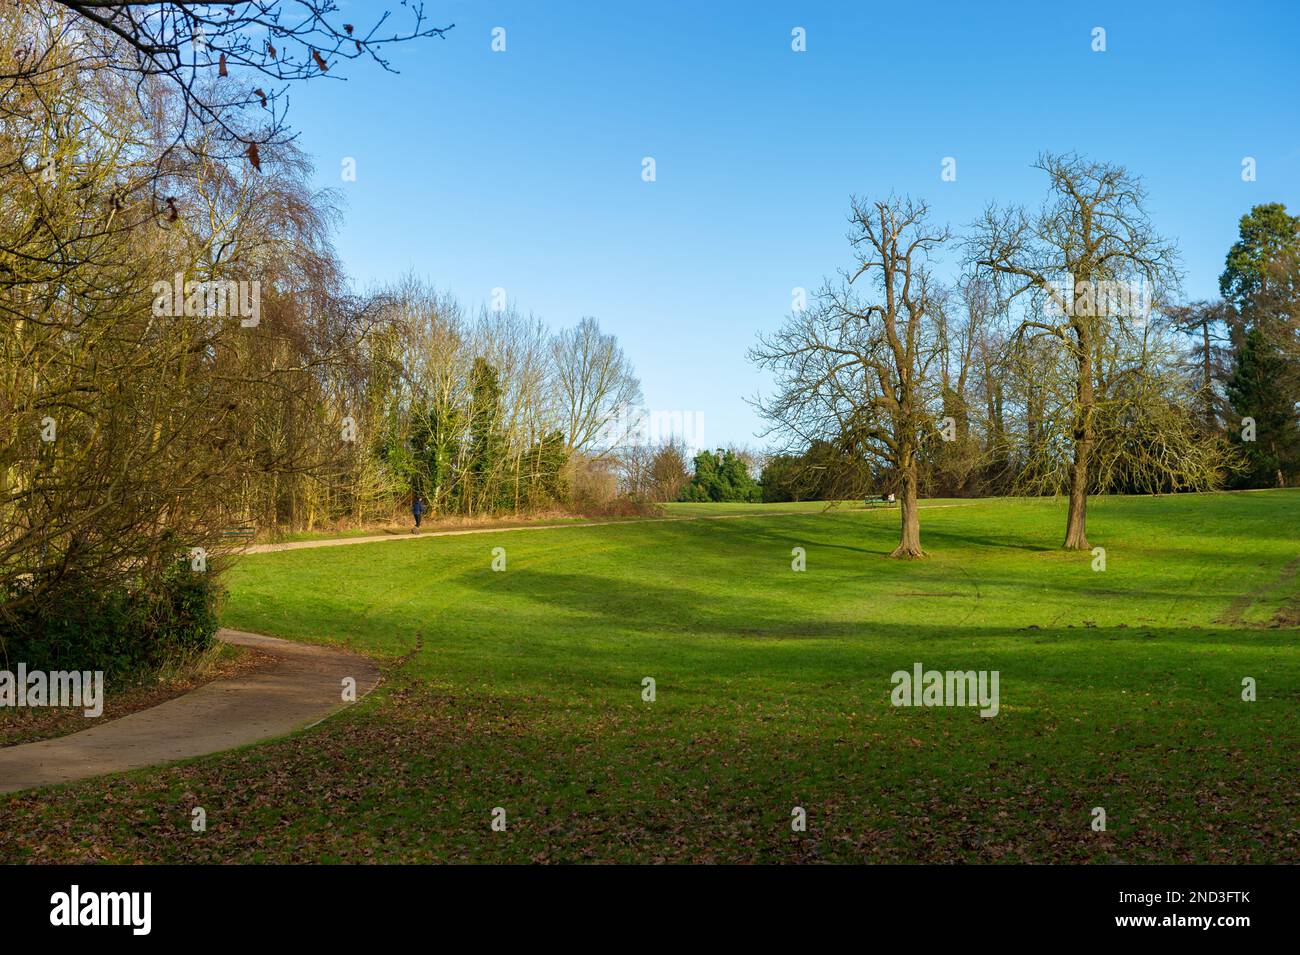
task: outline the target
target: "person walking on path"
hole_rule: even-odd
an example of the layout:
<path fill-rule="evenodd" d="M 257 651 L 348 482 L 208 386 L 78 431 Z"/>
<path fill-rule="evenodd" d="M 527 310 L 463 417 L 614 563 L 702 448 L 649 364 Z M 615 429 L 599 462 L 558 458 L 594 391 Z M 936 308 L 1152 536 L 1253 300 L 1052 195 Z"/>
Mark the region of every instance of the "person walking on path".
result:
<path fill-rule="evenodd" d="M 415 525 L 412 530 L 412 533 L 418 533 L 425 507 L 424 503 L 420 495 L 416 494 L 413 500 L 412 509 Z"/>

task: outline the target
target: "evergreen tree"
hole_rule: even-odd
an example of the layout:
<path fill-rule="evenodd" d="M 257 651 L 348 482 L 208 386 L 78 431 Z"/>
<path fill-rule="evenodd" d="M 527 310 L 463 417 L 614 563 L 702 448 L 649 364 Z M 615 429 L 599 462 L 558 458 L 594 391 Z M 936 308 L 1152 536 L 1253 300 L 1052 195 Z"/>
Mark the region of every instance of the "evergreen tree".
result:
<path fill-rule="evenodd" d="M 1300 426 L 1294 400 L 1278 386 L 1288 378 L 1288 361 L 1259 327 L 1255 326 L 1248 329 L 1237 352 L 1235 369 L 1227 384 L 1228 397 L 1241 418 L 1253 418 L 1253 432 L 1245 423 L 1233 438 L 1246 457 L 1249 469 L 1238 480 L 1244 486 L 1286 486 L 1288 474 L 1293 480 L 1300 471 Z"/>
<path fill-rule="evenodd" d="M 750 474 L 745 462 L 735 453 L 729 450 L 716 453 L 706 450 L 695 456 L 695 474 L 683 493 L 682 500 L 701 502 L 762 502 L 762 489 Z"/>
<path fill-rule="evenodd" d="M 465 470 L 467 513 L 497 510 L 503 503 L 499 477 L 506 458 L 506 440 L 501 428 L 501 386 L 497 369 L 484 358 L 475 358 L 470 377 L 470 388 L 468 465 Z"/>
<path fill-rule="evenodd" d="M 1300 474 L 1300 432 L 1297 427 L 1297 407 L 1300 402 L 1300 385 L 1287 349 L 1294 353 L 1297 304 L 1294 284 L 1286 280 L 1295 272 L 1294 264 L 1300 254 L 1300 217 L 1289 215 L 1282 203 L 1257 204 L 1239 223 L 1239 239 L 1230 249 L 1220 281 L 1221 292 L 1236 308 L 1234 367 L 1227 384 L 1228 397 L 1239 417 L 1254 419 L 1254 441 L 1245 422 L 1238 431 L 1229 428 L 1246 457 L 1249 469 L 1237 479 L 1244 486 L 1284 486 Z"/>

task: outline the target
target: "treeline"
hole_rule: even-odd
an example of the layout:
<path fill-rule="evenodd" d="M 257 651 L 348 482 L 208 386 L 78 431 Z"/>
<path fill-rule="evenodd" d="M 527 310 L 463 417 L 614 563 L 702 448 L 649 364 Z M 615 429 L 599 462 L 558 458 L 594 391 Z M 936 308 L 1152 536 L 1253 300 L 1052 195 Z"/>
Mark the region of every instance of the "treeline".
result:
<path fill-rule="evenodd" d="M 616 497 L 611 452 L 624 440 L 625 409 L 640 402 L 640 384 L 616 340 L 589 317 L 553 335 L 543 323 L 508 306 L 467 317 L 455 299 L 412 279 L 395 288 L 376 293 L 371 300 L 378 323 L 356 347 L 346 387 L 330 397 L 331 419 L 343 422 L 338 433 L 324 429 L 316 436 L 322 454 L 333 448 L 340 463 L 330 474 L 315 474 L 279 498 L 265 518 L 266 526 L 309 527 L 336 521 L 359 522 L 393 519 L 419 496 L 429 514 L 474 516 L 544 510 L 600 511 Z"/>

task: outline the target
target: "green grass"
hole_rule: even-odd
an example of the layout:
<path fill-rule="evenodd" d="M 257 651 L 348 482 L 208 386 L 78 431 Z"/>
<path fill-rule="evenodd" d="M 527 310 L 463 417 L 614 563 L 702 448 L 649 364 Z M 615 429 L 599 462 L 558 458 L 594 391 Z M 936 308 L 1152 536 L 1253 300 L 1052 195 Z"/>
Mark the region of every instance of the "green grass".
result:
<path fill-rule="evenodd" d="M 295 551 L 245 557 L 228 575 L 227 626 L 349 646 L 387 661 L 386 684 L 360 704 L 304 735 L 186 764 L 0 800 L 0 831 L 21 834 L 0 845 L 0 858 L 135 861 L 690 861 L 1300 861 L 1300 655 L 1295 620 L 1300 492 L 1225 495 L 1094 499 L 1088 517 L 1092 543 L 1106 548 L 1106 571 L 1093 572 L 1091 554 L 1059 551 L 1064 507 L 1058 500 L 941 502 L 921 515 L 927 561 L 893 562 L 898 510 L 797 506 L 673 505 L 671 515 L 734 519 L 646 522 Z M 1000 671 L 1001 714 L 986 720 L 973 709 L 891 707 L 891 673 L 920 661 L 926 668 Z M 207 808 L 208 833 L 189 832 L 189 809 Z M 791 807 L 807 809 L 808 832 L 790 832 Z M 1107 809 L 1107 832 L 1089 829 L 1093 806 Z M 1258 680 L 1258 702 L 1240 700 L 1245 676 Z M 506 808 L 508 831 L 490 831 L 491 810 Z M 807 572 L 790 570 L 794 546 L 806 548 Z M 655 678 L 657 701 L 642 702 L 641 680 Z M 506 548 L 507 571 L 490 570 L 495 547 Z"/>
<path fill-rule="evenodd" d="M 563 525 L 599 521 L 632 520 L 636 518 L 592 518 L 568 515 L 560 515 L 541 518 L 495 519 L 487 518 L 480 520 L 459 519 L 440 521 L 436 518 L 424 520 L 421 533 L 431 533 L 439 531 L 465 531 L 503 527 L 523 527 L 537 525 Z M 402 536 L 410 534 L 413 521 L 408 519 L 405 523 L 379 525 L 338 530 L 289 531 L 263 543 L 284 543 L 377 536 Z"/>

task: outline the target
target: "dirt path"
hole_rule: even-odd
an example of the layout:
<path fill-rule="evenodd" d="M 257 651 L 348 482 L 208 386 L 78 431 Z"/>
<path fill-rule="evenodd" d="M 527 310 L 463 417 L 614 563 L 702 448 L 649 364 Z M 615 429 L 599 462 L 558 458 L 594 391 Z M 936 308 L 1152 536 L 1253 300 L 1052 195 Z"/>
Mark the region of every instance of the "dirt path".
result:
<path fill-rule="evenodd" d="M 239 549 L 240 553 L 252 554 L 369 543 L 413 540 L 422 538 L 530 531 L 668 522 L 721 520 L 785 516 L 817 516 L 822 511 L 804 510 L 770 511 L 763 513 L 715 514 L 692 516 L 679 516 L 606 520 L 552 524 L 538 524 L 431 531 L 423 531 L 418 534 L 396 532 L 379 535 L 359 536 L 252 545 Z M 969 503 L 934 505 L 919 505 L 919 509 L 941 509 L 972 506 L 981 502 L 973 501 Z M 898 508 L 867 509 L 866 513 L 874 513 L 878 510 L 884 513 L 897 515 Z"/>
<path fill-rule="evenodd" d="M 1296 557 L 1283 567 L 1276 579 L 1235 598 L 1214 622 L 1235 627 L 1249 626 L 1245 620 L 1245 616 L 1255 602 L 1265 598 L 1275 591 L 1281 591 L 1288 587 L 1300 572 L 1300 557 Z M 1288 602 L 1284 600 L 1275 617 L 1281 621 L 1288 612 Z"/>
<path fill-rule="evenodd" d="M 0 792 L 10 792 L 175 761 L 225 750 L 286 734 L 313 724 L 344 707 L 342 681 L 348 677 L 355 679 L 357 700 L 377 685 L 380 671 L 373 660 L 339 649 L 309 645 L 224 628 L 218 632 L 219 639 L 259 650 L 276 658 L 273 664 L 236 678 L 213 681 L 186 695 L 72 735 L 0 749 Z"/>

